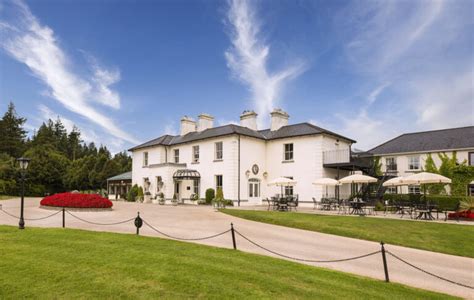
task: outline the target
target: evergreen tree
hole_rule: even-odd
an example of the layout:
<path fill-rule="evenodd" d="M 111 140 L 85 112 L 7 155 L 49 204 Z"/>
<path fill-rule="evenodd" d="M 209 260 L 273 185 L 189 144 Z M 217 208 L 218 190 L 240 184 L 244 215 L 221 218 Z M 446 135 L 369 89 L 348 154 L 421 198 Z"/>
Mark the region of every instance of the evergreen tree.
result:
<path fill-rule="evenodd" d="M 0 121 L 0 153 L 5 153 L 13 157 L 18 158 L 23 154 L 25 142 L 26 132 L 22 127 L 26 120 L 25 118 L 18 117 L 15 108 L 14 104 L 10 101 L 7 111 L 4 115 Z"/>

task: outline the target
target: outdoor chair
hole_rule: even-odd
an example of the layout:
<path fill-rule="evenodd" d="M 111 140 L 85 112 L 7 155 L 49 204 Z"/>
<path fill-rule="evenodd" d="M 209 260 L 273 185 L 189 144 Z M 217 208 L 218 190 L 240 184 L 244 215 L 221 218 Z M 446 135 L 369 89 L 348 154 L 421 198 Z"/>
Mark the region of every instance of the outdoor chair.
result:
<path fill-rule="evenodd" d="M 328 212 L 331 208 L 331 203 L 329 199 L 327 198 L 321 198 L 321 210 L 328 210 Z"/>
<path fill-rule="evenodd" d="M 271 197 L 271 206 L 272 210 L 278 210 L 279 206 L 279 197 L 273 196 L 275 197 Z"/>
<path fill-rule="evenodd" d="M 317 201 L 315 197 L 312 198 L 313 202 L 314 206 L 313 205 L 313 210 L 314 210 L 321 206 L 321 201 Z"/>
<path fill-rule="evenodd" d="M 264 200 L 263 198 L 263 202 L 267 202 L 267 211 L 269 211 L 272 206 L 272 202 L 269 198 L 265 198 Z"/>
<path fill-rule="evenodd" d="M 295 209 L 293 210 L 297 211 L 298 201 L 298 195 L 294 196 L 289 196 L 289 201 L 287 203 L 289 211 L 290 210 Z"/>
<path fill-rule="evenodd" d="M 367 214 L 371 215 L 374 214 L 376 215 L 376 209 L 375 211 L 376 201 L 370 201 L 369 203 L 368 201 L 364 207 L 364 211 L 365 210 Z"/>
<path fill-rule="evenodd" d="M 349 213 L 350 210 L 350 206 L 347 199 L 341 199 L 339 202 L 338 209 L 338 213 L 339 215 L 342 211 L 342 214 L 346 214 Z"/>

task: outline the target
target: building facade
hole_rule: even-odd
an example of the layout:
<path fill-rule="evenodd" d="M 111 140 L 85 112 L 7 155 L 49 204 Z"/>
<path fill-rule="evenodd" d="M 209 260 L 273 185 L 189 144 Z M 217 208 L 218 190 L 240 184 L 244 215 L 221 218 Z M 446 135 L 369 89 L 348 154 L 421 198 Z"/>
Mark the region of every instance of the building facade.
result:
<path fill-rule="evenodd" d="M 320 199 L 325 191 L 322 187 L 311 185 L 315 179 L 323 177 L 340 178 L 348 175 L 349 171 L 327 165 L 350 162 L 351 145 L 356 141 L 308 123 L 288 125 L 289 115 L 285 112 L 276 108 L 271 114 L 271 125 L 269 129 L 257 130 L 257 114 L 251 111 L 245 111 L 240 117 L 240 125 L 231 124 L 218 127 L 213 127 L 213 117 L 206 114 L 199 115 L 197 122 L 188 117 L 182 117 L 180 136 L 165 135 L 130 149 L 133 161 L 132 170 L 132 184 L 139 184 L 154 197 L 163 192 L 166 200 L 175 197 L 181 202 L 187 202 L 196 195 L 203 199 L 207 188 L 222 188 L 226 199 L 232 200 L 235 205 L 260 205 L 263 199 L 273 196 L 281 191 L 280 187 L 268 186 L 269 182 L 278 177 L 289 177 L 297 181 L 296 187 L 285 188 L 285 194 L 297 194 L 301 205 L 312 205 L 312 198 Z M 351 187 L 341 187 L 342 193 L 346 192 Z"/>
<path fill-rule="evenodd" d="M 441 165 L 440 155 L 446 155 L 451 158 L 455 152 L 459 164 L 465 162 L 470 165 L 474 165 L 474 125 L 468 127 L 456 128 L 404 134 L 386 142 L 368 151 L 376 157 L 380 157 L 381 168 L 384 173 L 396 176 L 407 176 L 425 169 L 426 161 L 430 155 L 438 169 Z M 420 193 L 420 187 L 416 185 L 411 186 L 403 186 L 398 191 L 402 193 Z M 474 182 L 466 187 L 466 193 L 470 195 L 474 195 Z M 390 188 L 387 192 L 395 192 L 395 188 Z"/>

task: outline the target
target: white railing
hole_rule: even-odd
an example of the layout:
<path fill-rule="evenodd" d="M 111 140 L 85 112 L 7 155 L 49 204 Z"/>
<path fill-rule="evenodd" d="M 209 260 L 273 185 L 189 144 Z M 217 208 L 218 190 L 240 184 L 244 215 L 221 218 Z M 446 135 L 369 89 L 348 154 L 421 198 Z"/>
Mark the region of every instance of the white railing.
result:
<path fill-rule="evenodd" d="M 324 151 L 323 154 L 323 164 L 345 163 L 350 163 L 350 150 L 348 149 L 344 149 L 342 150 L 338 150 Z"/>

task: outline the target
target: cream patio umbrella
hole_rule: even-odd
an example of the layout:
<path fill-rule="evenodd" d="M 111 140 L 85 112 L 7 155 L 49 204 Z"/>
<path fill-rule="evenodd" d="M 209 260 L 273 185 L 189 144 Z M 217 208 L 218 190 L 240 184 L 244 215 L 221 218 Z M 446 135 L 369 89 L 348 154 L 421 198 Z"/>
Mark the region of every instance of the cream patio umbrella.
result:
<path fill-rule="evenodd" d="M 281 193 L 283 196 L 283 187 L 290 186 L 295 186 L 297 183 L 298 182 L 290 178 L 284 177 L 279 177 L 274 179 L 268 183 L 268 186 L 273 186 L 273 185 L 282 187 L 281 188 Z"/>
<path fill-rule="evenodd" d="M 357 188 L 359 183 L 365 184 L 377 182 L 378 180 L 379 179 L 370 176 L 359 174 L 354 174 L 343 178 L 339 180 L 340 183 L 345 184 L 357 184 Z M 358 188 L 357 195 L 358 196 L 360 192 L 360 191 Z"/>
<path fill-rule="evenodd" d="M 378 179 L 370 176 L 359 174 L 354 174 L 343 178 L 338 181 L 343 184 L 350 183 L 373 183 L 378 181 Z"/>
<path fill-rule="evenodd" d="M 408 185 L 409 184 L 405 182 L 406 178 L 407 177 L 399 176 L 401 177 L 396 177 L 388 180 L 382 183 L 384 184 L 381 184 L 385 187 L 397 187 L 397 193 L 398 191 L 398 186 Z"/>
<path fill-rule="evenodd" d="M 340 185 L 339 181 L 331 178 L 319 178 L 312 182 L 313 185 L 318 185 L 325 186 L 326 188 L 326 199 L 328 196 L 328 186 L 335 186 Z"/>
<path fill-rule="evenodd" d="M 425 202 L 426 200 L 426 184 L 431 184 L 440 183 L 449 184 L 453 181 L 451 179 L 441 175 L 433 173 L 425 172 L 421 172 L 405 177 L 404 182 L 409 185 L 414 184 L 423 185 L 424 194 Z"/>

